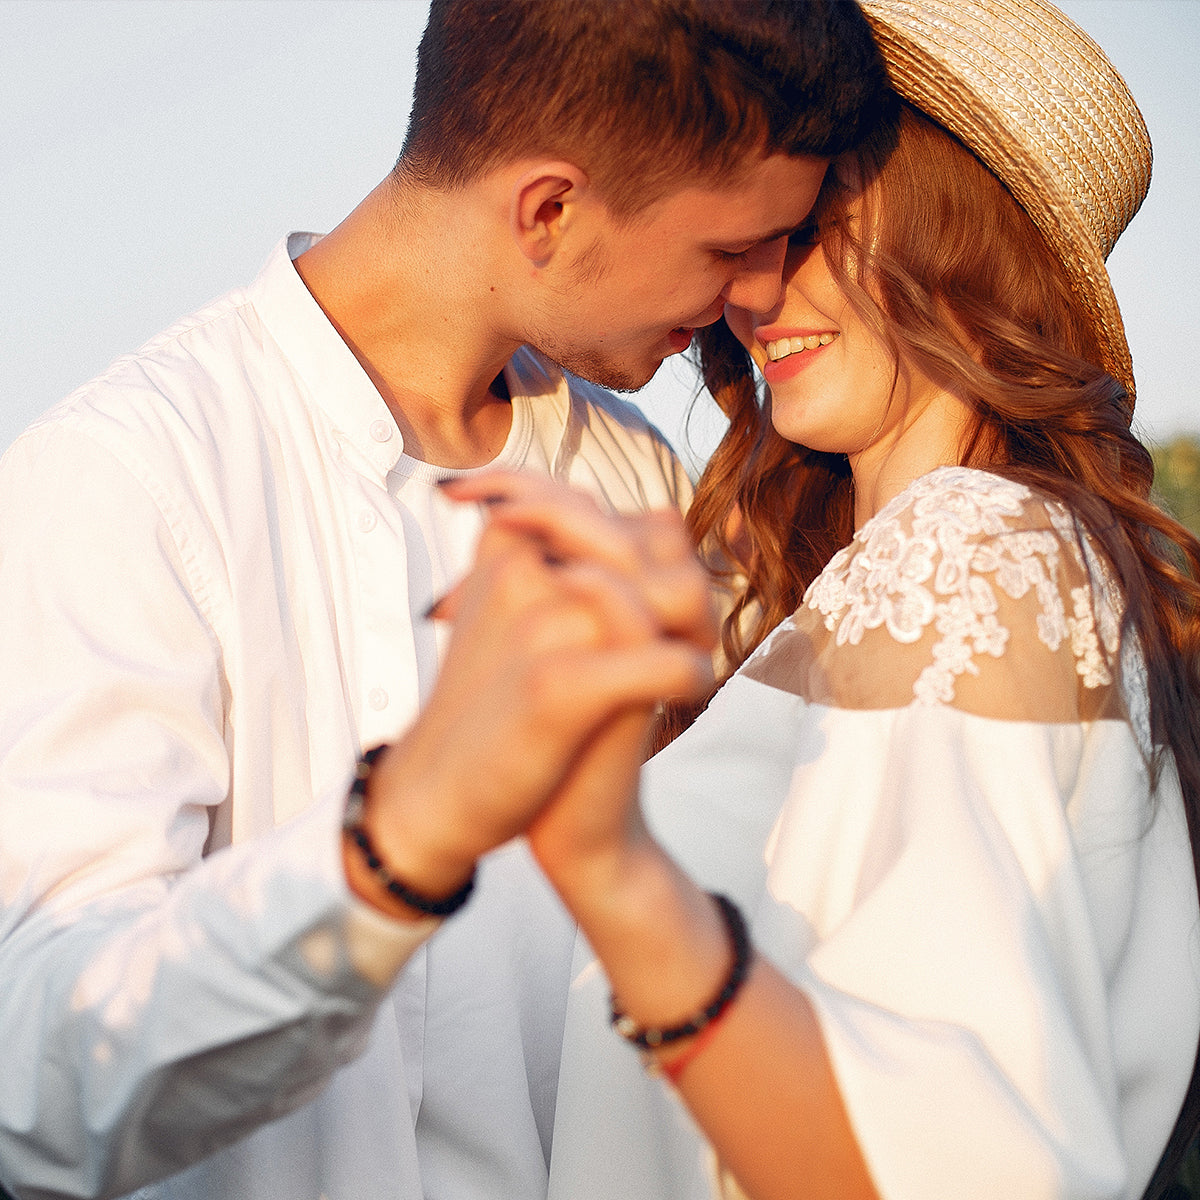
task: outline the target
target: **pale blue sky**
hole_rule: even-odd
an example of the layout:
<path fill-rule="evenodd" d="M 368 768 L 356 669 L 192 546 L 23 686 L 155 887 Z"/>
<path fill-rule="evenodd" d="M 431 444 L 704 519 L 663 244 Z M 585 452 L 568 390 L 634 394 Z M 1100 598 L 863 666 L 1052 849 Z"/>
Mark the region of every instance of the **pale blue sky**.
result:
<path fill-rule="evenodd" d="M 254 276 L 273 244 L 289 229 L 330 229 L 388 171 L 402 139 L 425 0 L 0 0 L 0 201 L 5 269 L 0 275 L 0 449 L 43 409 L 177 317 Z M 1200 0 L 1070 0 L 1061 6 L 1101 43 L 1129 82 L 1151 130 L 1156 152 L 1151 194 L 1109 261 L 1129 331 L 1139 386 L 1138 425 L 1152 439 L 1200 426 L 1194 345 L 1200 325 L 1200 221 Z M 647 408 L 675 441 L 692 384 L 690 373 L 673 359 L 645 393 Z M 695 439 L 703 450 L 714 426 L 696 421 Z"/>

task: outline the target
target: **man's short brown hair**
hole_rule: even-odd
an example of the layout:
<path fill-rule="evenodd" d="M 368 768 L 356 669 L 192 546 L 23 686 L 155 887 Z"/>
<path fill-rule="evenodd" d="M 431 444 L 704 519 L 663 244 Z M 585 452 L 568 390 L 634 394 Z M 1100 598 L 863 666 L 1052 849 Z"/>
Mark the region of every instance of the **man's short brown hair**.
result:
<path fill-rule="evenodd" d="M 535 156 L 562 158 L 584 169 L 614 212 L 629 215 L 688 178 L 718 178 L 733 171 L 751 151 L 830 156 L 852 146 L 873 126 L 884 103 L 885 75 L 865 20 L 854 0 L 434 0 L 420 49 L 410 126 L 396 170 L 402 177 L 452 190 L 515 158 Z"/>

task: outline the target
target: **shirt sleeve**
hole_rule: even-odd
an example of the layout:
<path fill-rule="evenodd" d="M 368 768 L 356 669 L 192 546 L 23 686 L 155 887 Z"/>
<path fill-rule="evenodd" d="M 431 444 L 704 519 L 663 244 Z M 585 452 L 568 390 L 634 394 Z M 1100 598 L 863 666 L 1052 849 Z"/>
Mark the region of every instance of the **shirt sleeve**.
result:
<path fill-rule="evenodd" d="M 206 855 L 212 815 L 229 794 L 228 713 L 220 650 L 189 562 L 157 499 L 105 450 L 79 433 L 50 428 L 28 434 L 9 450 L 0 477 L 0 862 L 0 1043 L 6 1050 L 0 1081 L 0 1178 L 24 1198 L 117 1195 L 180 1169 L 309 1099 L 336 1068 L 360 1053 L 380 998 L 405 959 L 433 926 L 390 923 L 354 901 L 343 879 L 338 831 L 343 792 L 315 798 L 304 815 L 255 840 Z"/>
<path fill-rule="evenodd" d="M 899 712 L 816 712 L 821 754 L 796 766 L 790 801 L 768 850 L 768 906 L 763 935 L 815 1006 L 848 1112 L 881 1195 L 893 1200 L 938 1196 L 1007 1197 L 1124 1196 L 1127 1171 L 1105 960 L 1068 820 L 1083 742 L 1079 728 L 987 722 L 949 709 L 913 707 Z M 1109 785 L 1144 798 L 1147 786 L 1128 742 L 1118 737 L 1103 750 Z M 1133 902 L 1135 872 L 1114 846 L 1138 830 L 1113 828 L 1114 889 Z M 1129 909 L 1112 905 L 1122 925 L 1106 932 L 1118 943 L 1130 926 Z M 776 928 L 795 912 L 803 913 L 801 928 Z"/>

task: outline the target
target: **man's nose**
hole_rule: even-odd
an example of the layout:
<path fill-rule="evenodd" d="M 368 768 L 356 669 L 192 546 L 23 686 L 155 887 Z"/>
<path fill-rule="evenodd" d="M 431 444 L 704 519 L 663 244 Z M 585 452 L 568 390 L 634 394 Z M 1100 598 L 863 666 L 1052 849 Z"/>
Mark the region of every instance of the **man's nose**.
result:
<path fill-rule="evenodd" d="M 737 273 L 727 286 L 723 294 L 727 304 L 755 313 L 769 312 L 779 300 L 783 286 L 783 269 L 788 243 L 788 236 L 784 235 L 749 249 Z"/>

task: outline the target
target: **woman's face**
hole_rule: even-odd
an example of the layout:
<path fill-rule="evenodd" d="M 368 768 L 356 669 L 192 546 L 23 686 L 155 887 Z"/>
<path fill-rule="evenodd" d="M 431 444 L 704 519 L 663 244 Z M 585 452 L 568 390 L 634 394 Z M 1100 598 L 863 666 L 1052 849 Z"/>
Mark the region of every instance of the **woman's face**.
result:
<path fill-rule="evenodd" d="M 847 454 L 855 482 L 857 520 L 864 519 L 914 479 L 939 465 L 957 463 L 971 416 L 966 402 L 938 387 L 911 365 L 899 372 L 893 354 L 852 307 L 831 269 L 823 249 L 805 229 L 791 239 L 785 259 L 783 295 L 770 311 L 760 313 L 727 305 L 725 319 L 752 357 L 770 388 L 773 425 L 783 438 L 817 451 Z M 859 208 L 852 204 L 846 218 L 851 234 L 858 235 Z"/>
<path fill-rule="evenodd" d="M 889 351 L 859 317 L 846 298 L 809 226 L 792 237 L 785 260 L 783 293 L 771 311 L 757 312 L 726 306 L 726 322 L 751 355 L 770 388 L 773 425 L 784 438 L 816 450 L 853 454 L 867 447 L 882 434 L 899 399 L 893 397 L 894 359 Z"/>

